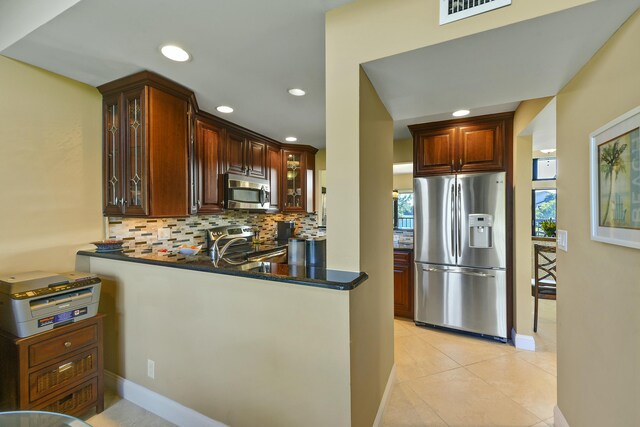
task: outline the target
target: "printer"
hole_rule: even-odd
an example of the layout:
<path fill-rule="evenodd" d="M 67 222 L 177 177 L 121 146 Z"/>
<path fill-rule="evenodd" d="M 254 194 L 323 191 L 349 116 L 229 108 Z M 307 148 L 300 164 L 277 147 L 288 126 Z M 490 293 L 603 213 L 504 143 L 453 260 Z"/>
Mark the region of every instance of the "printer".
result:
<path fill-rule="evenodd" d="M 4 276 L 0 276 L 0 328 L 22 338 L 97 315 L 101 286 L 101 280 L 95 275 L 90 273 L 74 272 L 59 274 L 37 271 Z"/>

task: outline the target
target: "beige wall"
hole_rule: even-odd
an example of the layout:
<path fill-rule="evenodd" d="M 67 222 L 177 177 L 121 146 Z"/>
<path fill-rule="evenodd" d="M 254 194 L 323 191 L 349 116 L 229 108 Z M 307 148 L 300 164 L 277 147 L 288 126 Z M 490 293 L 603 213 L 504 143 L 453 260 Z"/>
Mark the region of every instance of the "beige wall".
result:
<path fill-rule="evenodd" d="M 393 365 L 393 279 L 392 270 L 393 250 L 391 198 L 392 186 L 393 122 L 365 73 L 361 69 L 360 82 L 360 211 L 367 214 L 361 217 L 360 244 L 360 267 L 369 274 L 368 282 L 351 292 L 350 303 L 351 362 L 351 387 L 352 427 L 370 427 L 373 422 Z"/>
<path fill-rule="evenodd" d="M 393 144 L 393 163 L 413 163 L 413 140 L 410 138 L 406 138 L 408 139 L 395 140 Z"/>
<path fill-rule="evenodd" d="M 13 273 L 37 269 L 58 272 L 74 269 L 76 249 L 103 236 L 101 205 L 101 96 L 94 88 L 25 64 L 0 56 L 0 237 L 0 273 Z"/>
<path fill-rule="evenodd" d="M 361 0 L 327 12 L 325 25 L 326 71 L 326 110 L 328 221 L 327 228 L 328 264 L 330 268 L 352 271 L 376 271 L 374 289 L 379 289 L 377 281 L 391 278 L 391 258 L 378 268 L 374 263 L 382 257 L 375 251 L 387 251 L 391 246 L 391 227 L 380 227 L 377 213 L 363 208 L 369 204 L 367 190 L 370 186 L 363 181 L 371 174 L 361 168 L 370 166 L 361 160 L 374 156 L 364 151 L 362 143 L 366 130 L 361 127 L 361 110 L 368 103 L 376 103 L 374 96 L 361 102 L 361 64 L 373 60 L 507 25 L 589 2 L 584 0 L 558 0 L 518 1 L 508 7 L 444 26 L 438 26 L 438 2 L 431 0 Z M 352 353 L 360 356 L 381 358 L 366 372 L 375 378 L 367 381 L 373 386 L 360 398 L 354 394 L 365 384 L 365 372 L 352 374 L 356 382 L 352 390 L 354 426 L 369 422 L 375 415 L 374 397 L 380 394 L 381 376 L 386 364 L 383 355 L 392 353 L 393 341 L 384 337 L 376 338 L 369 336 L 361 349 L 352 347 Z M 375 303 L 368 307 L 367 318 L 386 320 L 392 304 L 392 292 L 370 296 Z M 386 169 L 380 169 L 385 176 L 375 179 L 383 185 L 374 194 L 390 203 L 383 193 L 392 187 L 391 164 L 393 156 L 390 151 Z M 369 237 L 389 229 L 389 241 L 384 234 L 384 246 L 364 246 Z M 360 309 L 355 303 L 351 308 L 352 321 L 359 323 Z M 383 325 L 377 324 L 368 334 L 379 333 Z M 377 206 L 378 201 L 374 199 L 370 203 Z M 369 220 L 368 215 L 373 215 L 375 219 Z M 370 352 L 365 355 L 362 349 L 366 349 Z M 371 166 L 383 164 L 376 161 Z"/>
<path fill-rule="evenodd" d="M 552 98 L 549 97 L 525 101 L 520 104 L 514 115 L 514 237 L 514 326 L 518 334 L 525 335 L 533 335 L 533 325 L 531 299 L 531 261 L 532 257 L 531 234 L 531 218 L 532 160 L 532 135 L 522 135 L 522 133 Z"/>
<path fill-rule="evenodd" d="M 105 369 L 180 403 L 209 417 L 234 427 L 347 426 L 350 421 L 349 364 L 349 292 L 223 275 L 78 256 L 78 266 L 101 275 L 103 283 L 100 311 L 105 313 Z M 147 358 L 155 361 L 155 380 L 147 376 Z M 359 287 L 367 288 L 367 281 Z"/>
<path fill-rule="evenodd" d="M 640 92 L 638 42 L 640 38 L 640 12 L 636 12 L 557 96 L 557 156 L 560 166 L 558 170 L 558 228 L 568 231 L 568 252 L 558 251 L 558 298 L 557 302 L 558 328 L 558 404 L 571 427 L 622 426 L 640 425 L 640 368 L 640 250 L 590 241 L 589 148 L 589 134 L 610 121 L 640 104 Z"/>
<path fill-rule="evenodd" d="M 401 191 L 405 190 L 406 191 L 413 191 L 413 174 L 397 174 L 393 176 L 393 188 Z"/>
<path fill-rule="evenodd" d="M 328 265 L 333 268 L 355 271 L 360 270 L 360 221 L 363 214 L 359 209 L 359 128 L 359 68 L 362 63 L 522 21 L 590 2 L 592 0 L 553 0 L 517 1 L 508 7 L 443 26 L 438 25 L 438 2 L 431 0 L 376 0 L 360 0 L 327 12 L 325 30 L 326 62 L 327 181 L 328 199 Z"/>

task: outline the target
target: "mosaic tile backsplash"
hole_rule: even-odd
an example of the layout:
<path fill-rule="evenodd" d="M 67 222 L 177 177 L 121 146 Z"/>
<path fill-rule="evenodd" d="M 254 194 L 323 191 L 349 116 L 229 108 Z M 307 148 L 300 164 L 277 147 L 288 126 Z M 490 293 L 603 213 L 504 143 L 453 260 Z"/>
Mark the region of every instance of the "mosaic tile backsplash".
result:
<path fill-rule="evenodd" d="M 274 240 L 276 236 L 276 221 L 296 221 L 296 236 L 305 238 L 326 236 L 325 228 L 318 228 L 316 214 L 293 213 L 263 214 L 238 211 L 226 211 L 222 214 L 181 218 L 125 218 L 109 217 L 109 239 L 120 239 L 124 241 L 123 247 L 125 253 L 142 254 L 154 253 L 162 249 L 175 252 L 180 245 L 202 245 L 206 248 L 206 230 L 216 226 L 241 224 L 254 227 L 260 231 L 260 240 Z M 167 240 L 158 240 L 157 229 L 166 227 L 171 229 L 171 238 Z"/>

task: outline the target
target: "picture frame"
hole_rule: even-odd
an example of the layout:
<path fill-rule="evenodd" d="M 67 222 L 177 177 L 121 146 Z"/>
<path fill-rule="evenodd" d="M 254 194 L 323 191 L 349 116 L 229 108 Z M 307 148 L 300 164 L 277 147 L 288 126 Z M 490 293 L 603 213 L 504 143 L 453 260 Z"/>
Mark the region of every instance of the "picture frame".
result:
<path fill-rule="evenodd" d="M 590 134 L 591 182 L 591 240 L 640 249 L 640 106 L 613 120 Z"/>

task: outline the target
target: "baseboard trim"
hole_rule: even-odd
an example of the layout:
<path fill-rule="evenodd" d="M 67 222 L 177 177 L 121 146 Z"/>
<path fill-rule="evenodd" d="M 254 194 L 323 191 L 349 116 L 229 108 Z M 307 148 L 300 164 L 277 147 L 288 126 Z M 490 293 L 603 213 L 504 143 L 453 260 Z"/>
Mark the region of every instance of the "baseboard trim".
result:
<path fill-rule="evenodd" d="M 566 419 L 557 405 L 555 406 L 554 407 L 554 423 L 555 427 L 570 427 Z"/>
<path fill-rule="evenodd" d="M 146 388 L 121 377 L 109 371 L 104 370 L 104 374 L 105 386 L 115 390 L 119 396 L 179 426 L 200 427 L 227 427 L 226 425 L 218 421 L 212 419 L 179 403 Z"/>
<path fill-rule="evenodd" d="M 383 413 L 390 396 L 393 386 L 395 382 L 396 374 L 396 367 L 395 362 L 390 372 L 386 386 L 373 424 L 373 427 L 379 427 L 382 422 Z"/>
<path fill-rule="evenodd" d="M 515 329 L 512 329 L 512 337 L 515 347 L 519 349 L 531 351 L 535 351 L 536 346 L 534 337 L 529 335 L 524 335 L 516 333 Z"/>

